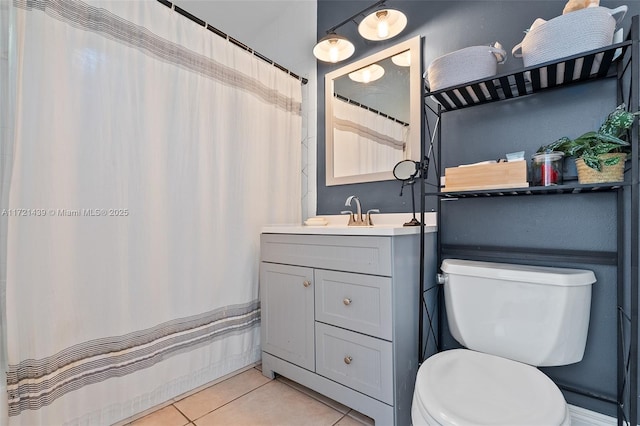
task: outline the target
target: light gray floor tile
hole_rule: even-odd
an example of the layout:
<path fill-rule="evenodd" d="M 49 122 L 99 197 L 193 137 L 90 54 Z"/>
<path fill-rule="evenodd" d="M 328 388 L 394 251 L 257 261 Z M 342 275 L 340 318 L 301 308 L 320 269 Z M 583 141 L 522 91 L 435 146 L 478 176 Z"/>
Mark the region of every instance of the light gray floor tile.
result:
<path fill-rule="evenodd" d="M 179 410 L 191 420 L 195 420 L 247 393 L 271 381 L 257 370 L 253 368 L 214 385 L 188 397 L 174 403 Z"/>
<path fill-rule="evenodd" d="M 173 405 L 169 405 L 135 421 L 130 424 L 132 426 L 183 426 L 188 424 L 189 420 L 178 411 Z"/>
<path fill-rule="evenodd" d="M 331 426 L 343 417 L 342 413 L 278 381 L 272 381 L 195 421 L 196 426 L 211 426 L 215 425 L 236 426 L 256 425 L 293 426 Z"/>

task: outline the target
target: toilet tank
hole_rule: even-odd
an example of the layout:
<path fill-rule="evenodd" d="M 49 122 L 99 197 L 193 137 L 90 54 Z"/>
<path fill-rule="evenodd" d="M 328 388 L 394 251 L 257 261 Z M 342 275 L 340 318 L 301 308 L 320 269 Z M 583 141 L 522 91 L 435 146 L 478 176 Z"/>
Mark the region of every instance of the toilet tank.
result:
<path fill-rule="evenodd" d="M 444 293 L 448 323 L 451 334 L 462 345 L 470 349 L 511 359 L 536 366 L 557 366 L 579 362 L 583 357 L 587 336 L 590 313 L 591 295 L 591 286 L 596 280 L 592 271 L 573 269 L 447 259 L 441 264 L 444 275 Z"/>

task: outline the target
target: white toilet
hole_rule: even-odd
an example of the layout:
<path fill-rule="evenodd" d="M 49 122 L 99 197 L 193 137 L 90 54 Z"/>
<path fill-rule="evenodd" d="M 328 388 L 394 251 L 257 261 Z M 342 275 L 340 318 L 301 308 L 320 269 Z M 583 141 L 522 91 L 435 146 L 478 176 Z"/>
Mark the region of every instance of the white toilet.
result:
<path fill-rule="evenodd" d="M 411 413 L 413 426 L 432 425 L 550 426 L 555 425 L 571 425 L 566 401 L 557 386 L 543 373 L 533 366 L 560 366 L 578 362 L 582 359 L 586 342 L 590 312 L 591 286 L 596 280 L 592 271 L 447 259 L 443 261 L 444 293 L 449 328 L 453 337 L 467 349 L 455 349 L 438 353 L 425 360 L 417 374 Z"/>

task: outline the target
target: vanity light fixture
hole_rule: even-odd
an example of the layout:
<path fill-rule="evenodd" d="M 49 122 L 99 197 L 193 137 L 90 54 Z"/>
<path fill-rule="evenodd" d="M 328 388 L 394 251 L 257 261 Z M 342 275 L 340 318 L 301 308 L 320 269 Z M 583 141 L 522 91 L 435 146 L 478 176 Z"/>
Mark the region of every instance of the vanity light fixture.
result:
<path fill-rule="evenodd" d="M 354 45 L 346 38 L 335 33 L 330 33 L 321 39 L 316 45 L 313 50 L 314 56 L 318 59 L 327 62 L 335 63 L 348 58 L 354 53 L 355 49 Z"/>
<path fill-rule="evenodd" d="M 383 67 L 377 64 L 373 64 L 355 71 L 348 74 L 349 78 L 354 81 L 366 84 L 379 79 L 384 75 L 385 71 Z"/>
<path fill-rule="evenodd" d="M 313 50 L 314 56 L 319 60 L 334 63 L 341 61 L 350 57 L 355 51 L 355 46 L 347 39 L 343 36 L 336 34 L 336 30 L 349 22 L 353 22 L 357 24 L 355 20 L 358 16 L 365 16 L 358 26 L 358 30 L 363 38 L 376 41 L 389 39 L 399 34 L 407 26 L 407 18 L 402 12 L 394 9 L 380 9 L 387 0 L 379 0 L 374 4 L 366 8 L 326 31 L 326 36 L 319 40 Z M 372 10 L 375 10 L 366 17 L 365 14 Z"/>
<path fill-rule="evenodd" d="M 358 29 L 360 35 L 366 39 L 376 41 L 389 39 L 399 34 L 407 26 L 407 19 L 403 12 L 393 9 L 381 9 L 370 14 L 359 24 Z"/>

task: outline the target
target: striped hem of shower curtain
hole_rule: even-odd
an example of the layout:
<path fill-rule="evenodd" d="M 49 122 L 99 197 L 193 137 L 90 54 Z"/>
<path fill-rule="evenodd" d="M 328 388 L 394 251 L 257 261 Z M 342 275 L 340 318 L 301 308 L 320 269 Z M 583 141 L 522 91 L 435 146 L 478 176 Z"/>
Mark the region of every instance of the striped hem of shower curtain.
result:
<path fill-rule="evenodd" d="M 168 358 L 211 343 L 216 340 L 258 326 L 260 319 L 260 302 L 256 300 L 248 303 L 220 308 L 203 314 L 173 320 L 148 329 L 134 332 L 124 335 L 97 339 L 67 348 L 52 356 L 37 360 L 29 359 L 7 367 L 7 386 L 9 409 L 9 416 L 15 416 L 26 410 L 36 410 L 51 403 L 62 396 L 77 389 L 112 378 L 123 376 L 152 366 Z"/>
<path fill-rule="evenodd" d="M 156 35 L 147 29 L 126 20 L 104 9 L 92 6 L 77 0 L 13 0 L 13 6 L 29 11 L 40 11 L 55 19 L 65 23 L 73 27 L 98 34 L 104 37 L 136 49 L 145 54 L 168 63 L 175 65 L 237 89 L 251 93 L 264 101 L 288 112 L 301 116 L 301 103 L 230 67 L 224 65 L 204 55 L 199 54 L 176 43 L 171 42 Z"/>
<path fill-rule="evenodd" d="M 334 117 L 333 124 L 334 122 L 334 129 L 341 131 L 354 133 L 358 135 L 383 145 L 385 145 L 395 149 L 402 149 L 404 152 L 405 146 L 405 142 L 378 132 L 370 128 L 352 121 Z"/>

